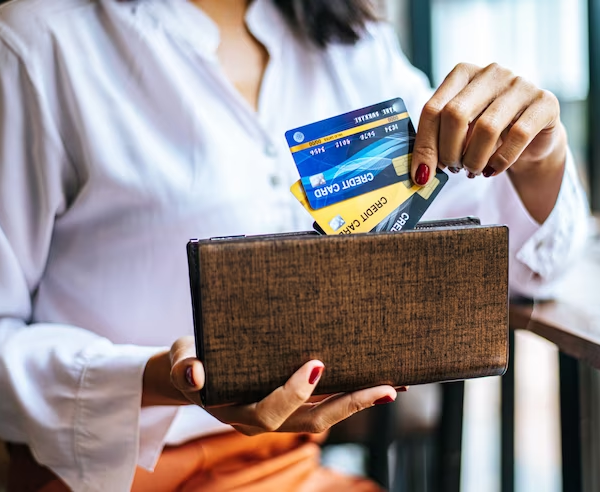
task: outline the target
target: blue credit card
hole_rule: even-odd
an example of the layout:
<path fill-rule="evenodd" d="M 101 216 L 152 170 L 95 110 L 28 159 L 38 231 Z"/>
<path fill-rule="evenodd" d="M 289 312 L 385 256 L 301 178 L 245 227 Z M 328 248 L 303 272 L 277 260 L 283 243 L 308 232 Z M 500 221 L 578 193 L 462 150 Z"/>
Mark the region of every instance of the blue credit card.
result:
<path fill-rule="evenodd" d="M 347 113 L 291 130 L 286 133 L 286 138 L 300 175 L 302 184 L 311 207 L 315 210 L 407 179 L 410 167 L 410 159 L 414 143 L 415 131 L 402 98 L 391 100 Z"/>

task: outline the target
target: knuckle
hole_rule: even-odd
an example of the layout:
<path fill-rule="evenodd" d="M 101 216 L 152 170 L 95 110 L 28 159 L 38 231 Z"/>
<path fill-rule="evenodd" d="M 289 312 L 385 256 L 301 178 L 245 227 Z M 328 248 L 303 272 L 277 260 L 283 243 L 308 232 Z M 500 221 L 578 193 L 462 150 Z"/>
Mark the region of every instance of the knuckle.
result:
<path fill-rule="evenodd" d="M 494 62 L 491 63 L 485 67 L 484 71 L 490 73 L 495 74 L 501 71 L 503 69 L 502 68 L 498 63 Z"/>
<path fill-rule="evenodd" d="M 284 391 L 288 399 L 295 405 L 299 405 L 305 402 L 310 396 L 310 392 L 304 388 L 297 385 L 293 385 L 289 382 L 286 382 L 284 386 Z"/>
<path fill-rule="evenodd" d="M 432 121 L 438 118 L 442 108 L 436 101 L 431 100 L 427 102 L 423 108 L 421 118 L 423 118 L 427 121 Z"/>
<path fill-rule="evenodd" d="M 268 432 L 273 432 L 280 427 L 278 420 L 272 414 L 268 413 L 261 413 L 256 415 L 257 426 L 264 430 Z"/>
<path fill-rule="evenodd" d="M 500 83 L 504 86 L 504 84 L 510 83 L 510 81 L 514 81 L 515 77 L 512 71 L 494 62 L 487 66 L 484 71 L 491 79 Z"/>
<path fill-rule="evenodd" d="M 296 388 L 292 393 L 292 400 L 295 404 L 300 405 L 306 402 L 310 396 L 310 392 L 300 388 Z"/>
<path fill-rule="evenodd" d="M 487 140 L 498 138 L 501 132 L 497 118 L 493 116 L 488 116 L 490 117 L 480 118 L 476 125 L 476 130 L 481 136 Z"/>
<path fill-rule="evenodd" d="M 528 87 L 530 84 L 524 77 L 520 76 L 515 76 L 511 82 L 512 87 L 520 89 Z"/>
<path fill-rule="evenodd" d="M 466 126 L 468 122 L 468 118 L 467 109 L 462 101 L 455 99 L 446 105 L 446 106 L 442 111 L 442 118 L 445 124 L 448 124 L 454 126 Z"/>
<path fill-rule="evenodd" d="M 528 124 L 522 122 L 518 122 L 514 124 L 509 133 L 510 139 L 514 141 L 518 145 L 524 145 L 530 140 L 531 136 L 531 130 Z"/>
<path fill-rule="evenodd" d="M 353 394 L 348 403 L 347 411 L 349 416 L 353 415 L 361 411 L 365 408 L 365 405 L 354 395 Z"/>
<path fill-rule="evenodd" d="M 463 74 L 468 76 L 472 73 L 479 69 L 478 68 L 478 67 L 472 64 L 462 62 L 457 64 L 451 73 L 458 74 Z"/>
<path fill-rule="evenodd" d="M 326 419 L 321 416 L 317 416 L 310 422 L 309 427 L 309 432 L 314 433 L 320 433 L 324 432 L 329 429 L 330 426 Z"/>
<path fill-rule="evenodd" d="M 490 163 L 495 171 L 499 173 L 506 169 L 512 165 L 514 159 L 510 158 L 503 152 L 501 154 L 500 152 L 495 155 L 493 159 L 493 163 Z"/>
<path fill-rule="evenodd" d="M 189 348 L 195 345 L 194 337 L 188 335 L 180 338 L 174 342 L 170 349 L 170 356 L 172 364 L 176 359 L 180 358 L 182 352 L 185 353 Z"/>
<path fill-rule="evenodd" d="M 422 159 L 426 160 L 428 162 L 437 162 L 438 156 L 437 150 L 428 145 L 423 145 L 414 150 L 419 153 Z M 414 163 L 414 156 L 413 161 Z"/>
<path fill-rule="evenodd" d="M 539 100 L 540 98 L 541 102 L 552 106 L 556 109 L 560 108 L 559 107 L 559 103 L 558 99 L 555 94 L 550 91 L 546 90 L 541 90 L 539 96 Z"/>
<path fill-rule="evenodd" d="M 512 71 L 506 68 L 495 62 L 488 65 L 484 70 L 492 75 L 496 78 L 503 77 L 513 77 Z"/>

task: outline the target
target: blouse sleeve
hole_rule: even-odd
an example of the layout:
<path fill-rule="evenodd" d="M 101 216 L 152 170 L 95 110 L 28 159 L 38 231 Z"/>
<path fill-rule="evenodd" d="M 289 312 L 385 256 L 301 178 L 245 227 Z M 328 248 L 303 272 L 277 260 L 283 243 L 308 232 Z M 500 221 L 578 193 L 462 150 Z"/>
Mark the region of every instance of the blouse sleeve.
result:
<path fill-rule="evenodd" d="M 491 188 L 486 201 L 481 204 L 480 217 L 488 222 L 504 223 L 510 226 L 510 242 L 511 262 L 509 268 L 512 292 L 539 300 L 551 299 L 555 295 L 558 283 L 564 273 L 580 254 L 587 240 L 589 225 L 589 208 L 587 199 L 578 176 L 574 159 L 570 150 L 567 155 L 562 183 L 557 200 L 549 217 L 540 225 L 530 215 L 522 203 L 510 180 L 506 177 Z"/>
<path fill-rule="evenodd" d="M 48 115 L 42 95 L 33 82 L 32 73 L 22 60 L 18 44 L 0 21 L 0 395 L 0 436 L 3 440 L 27 444 L 38 462 L 49 467 L 74 490 L 83 491 L 127 490 L 133 478 L 139 455 L 142 377 L 147 359 L 162 348 L 119 345 L 80 327 L 33 321 L 33 304 L 49 253 L 55 218 L 65 211 L 77 185 L 77 178 L 60 138 Z M 162 435 L 146 445 L 161 450 Z"/>

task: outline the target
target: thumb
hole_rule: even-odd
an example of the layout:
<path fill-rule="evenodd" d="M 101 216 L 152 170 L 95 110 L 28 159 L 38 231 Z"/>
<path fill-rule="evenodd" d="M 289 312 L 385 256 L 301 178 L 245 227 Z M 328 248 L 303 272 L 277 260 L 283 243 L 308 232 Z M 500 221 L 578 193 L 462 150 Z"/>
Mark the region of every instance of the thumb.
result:
<path fill-rule="evenodd" d="M 202 364 L 196 357 L 195 341 L 193 336 L 187 336 L 179 339 L 174 343 L 170 350 L 171 368 L 171 379 L 172 383 L 176 388 L 185 393 L 196 392 L 204 387 L 205 379 L 205 372 Z"/>

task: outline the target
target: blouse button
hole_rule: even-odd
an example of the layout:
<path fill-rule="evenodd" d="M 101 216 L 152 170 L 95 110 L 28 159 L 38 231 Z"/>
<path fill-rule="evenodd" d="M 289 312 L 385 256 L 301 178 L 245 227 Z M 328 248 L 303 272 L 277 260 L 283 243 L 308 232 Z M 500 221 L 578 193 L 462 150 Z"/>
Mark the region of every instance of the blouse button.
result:
<path fill-rule="evenodd" d="M 264 151 L 265 155 L 272 158 L 277 156 L 277 150 L 275 146 L 273 144 L 269 143 L 265 145 Z"/>
<path fill-rule="evenodd" d="M 271 175 L 269 179 L 272 187 L 276 187 L 280 185 L 281 184 L 281 180 L 279 176 L 277 175 Z"/>

